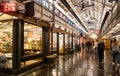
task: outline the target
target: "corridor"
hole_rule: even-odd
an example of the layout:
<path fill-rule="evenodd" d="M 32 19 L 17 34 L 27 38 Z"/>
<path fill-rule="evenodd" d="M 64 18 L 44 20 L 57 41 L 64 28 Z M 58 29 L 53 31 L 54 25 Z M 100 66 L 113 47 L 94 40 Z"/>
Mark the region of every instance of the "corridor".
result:
<path fill-rule="evenodd" d="M 104 63 L 103 63 L 100 65 L 99 65 L 97 56 L 93 55 L 95 54 L 93 52 L 89 57 L 85 51 L 81 52 L 79 52 L 75 51 L 74 54 L 71 54 L 63 56 L 59 56 L 59 57 L 54 64 L 48 64 L 47 66 L 47 64 L 39 68 L 33 69 L 29 71 L 19 75 L 20 76 L 119 76 L 119 74 L 115 72 L 113 72 L 112 61 L 111 55 L 111 51 L 109 50 L 105 50 L 104 57 Z"/>

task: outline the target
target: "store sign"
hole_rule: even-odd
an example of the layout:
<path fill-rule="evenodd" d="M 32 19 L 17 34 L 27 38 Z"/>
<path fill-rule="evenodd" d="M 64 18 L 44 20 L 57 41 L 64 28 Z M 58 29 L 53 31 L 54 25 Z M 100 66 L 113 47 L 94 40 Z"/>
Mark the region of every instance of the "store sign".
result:
<path fill-rule="evenodd" d="M 8 2 L 6 3 L 7 2 L 3 3 L 4 10 L 3 11 L 5 12 L 16 11 L 16 2 Z"/>

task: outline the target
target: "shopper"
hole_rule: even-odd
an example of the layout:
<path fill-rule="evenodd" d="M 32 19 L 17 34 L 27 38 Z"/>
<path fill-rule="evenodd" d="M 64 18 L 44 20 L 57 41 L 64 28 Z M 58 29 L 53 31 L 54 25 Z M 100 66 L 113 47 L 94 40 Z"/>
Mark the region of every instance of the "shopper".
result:
<path fill-rule="evenodd" d="M 6 62 L 7 64 L 7 59 L 5 55 L 4 54 L 0 52 L 0 69 L 5 69 L 7 67 Z"/>
<path fill-rule="evenodd" d="M 91 40 L 90 40 L 86 42 L 86 45 L 88 53 L 90 54 L 90 53 L 92 49 L 92 44 Z"/>
<path fill-rule="evenodd" d="M 111 48 L 112 46 L 112 50 L 113 62 L 115 62 L 115 56 L 118 54 L 119 48 L 118 44 L 116 39 L 113 39 L 112 41 Z"/>
<path fill-rule="evenodd" d="M 99 42 L 98 45 L 98 53 L 99 63 L 103 62 L 101 61 L 104 60 L 104 49 L 105 47 L 104 42 Z"/>
<path fill-rule="evenodd" d="M 95 55 L 97 54 L 98 48 L 98 40 L 96 40 L 94 44 L 94 49 L 93 47 Z"/>

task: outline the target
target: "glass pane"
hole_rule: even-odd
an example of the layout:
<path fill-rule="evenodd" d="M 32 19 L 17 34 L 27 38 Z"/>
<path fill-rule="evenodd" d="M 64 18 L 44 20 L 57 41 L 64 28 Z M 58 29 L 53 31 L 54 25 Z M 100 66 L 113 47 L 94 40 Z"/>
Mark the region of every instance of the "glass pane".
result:
<path fill-rule="evenodd" d="M 73 37 L 73 49 L 75 49 L 75 37 Z"/>
<path fill-rule="evenodd" d="M 42 28 L 38 26 L 32 24 L 26 23 L 25 22 L 24 29 L 24 47 L 25 55 L 34 56 L 32 55 L 37 55 L 41 53 L 43 53 L 42 48 Z M 26 61 L 21 63 L 21 67 L 23 67 L 27 65 L 33 64 L 37 62 L 39 62 L 43 60 L 42 58 L 38 58 L 29 60 Z"/>
<path fill-rule="evenodd" d="M 59 35 L 59 53 L 62 54 L 64 53 L 63 44 L 63 35 Z"/>
<path fill-rule="evenodd" d="M 68 49 L 68 35 L 65 35 L 65 49 Z"/>
<path fill-rule="evenodd" d="M 27 23 L 25 23 L 24 30 L 24 45 L 25 55 L 32 55 L 33 54 L 42 53 L 42 28 L 38 26 Z"/>
<path fill-rule="evenodd" d="M 70 48 L 72 48 L 72 37 L 70 35 Z"/>
<path fill-rule="evenodd" d="M 57 51 L 57 33 L 53 33 L 53 51 Z"/>
<path fill-rule="evenodd" d="M 7 68 L 5 67 L 12 68 L 12 38 L 13 30 L 12 32 L 13 27 L 13 23 L 11 19 L 11 21 L 4 21 L 4 23 L 1 19 L 0 24 L 0 59 L 1 63 L 0 61 L 0 67 L 3 68 Z M 2 20 L 2 16 L 7 16 L 7 17 L 9 16 L 5 14 L 1 16 L 0 17 Z"/>

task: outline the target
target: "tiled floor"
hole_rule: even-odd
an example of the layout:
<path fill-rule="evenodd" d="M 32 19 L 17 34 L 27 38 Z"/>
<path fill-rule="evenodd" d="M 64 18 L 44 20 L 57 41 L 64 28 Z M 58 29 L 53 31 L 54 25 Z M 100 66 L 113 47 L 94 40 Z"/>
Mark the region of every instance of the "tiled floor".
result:
<path fill-rule="evenodd" d="M 117 73 L 113 73 L 112 64 L 111 51 L 107 50 L 105 52 L 105 56 L 104 54 L 105 59 L 104 59 L 103 63 L 99 64 L 98 61 L 97 55 L 96 57 L 93 52 L 91 55 L 88 55 L 84 50 L 81 52 L 76 52 L 73 54 L 63 56 L 59 56 L 59 58 L 60 59 L 56 60 L 55 65 L 47 65 L 47 66 L 35 71 L 29 73 L 29 72 L 25 74 L 19 75 L 22 76 L 118 76 L 114 74 L 116 74 Z M 115 75 L 112 75 L 113 74 Z"/>
<path fill-rule="evenodd" d="M 118 72 L 113 71 L 112 59 L 111 52 L 110 50 L 105 50 L 104 57 L 104 59 L 103 63 L 99 64 L 98 61 L 97 55 L 96 57 L 93 52 L 91 55 L 89 55 L 85 52 L 84 51 L 82 52 L 74 52 L 74 54 L 67 55 L 63 56 L 58 56 L 60 57 L 56 60 L 55 64 L 50 65 L 46 65 L 38 69 L 33 69 L 33 72 L 32 70 L 19 75 L 20 76 L 120 76 L 120 74 L 116 73 Z"/>

